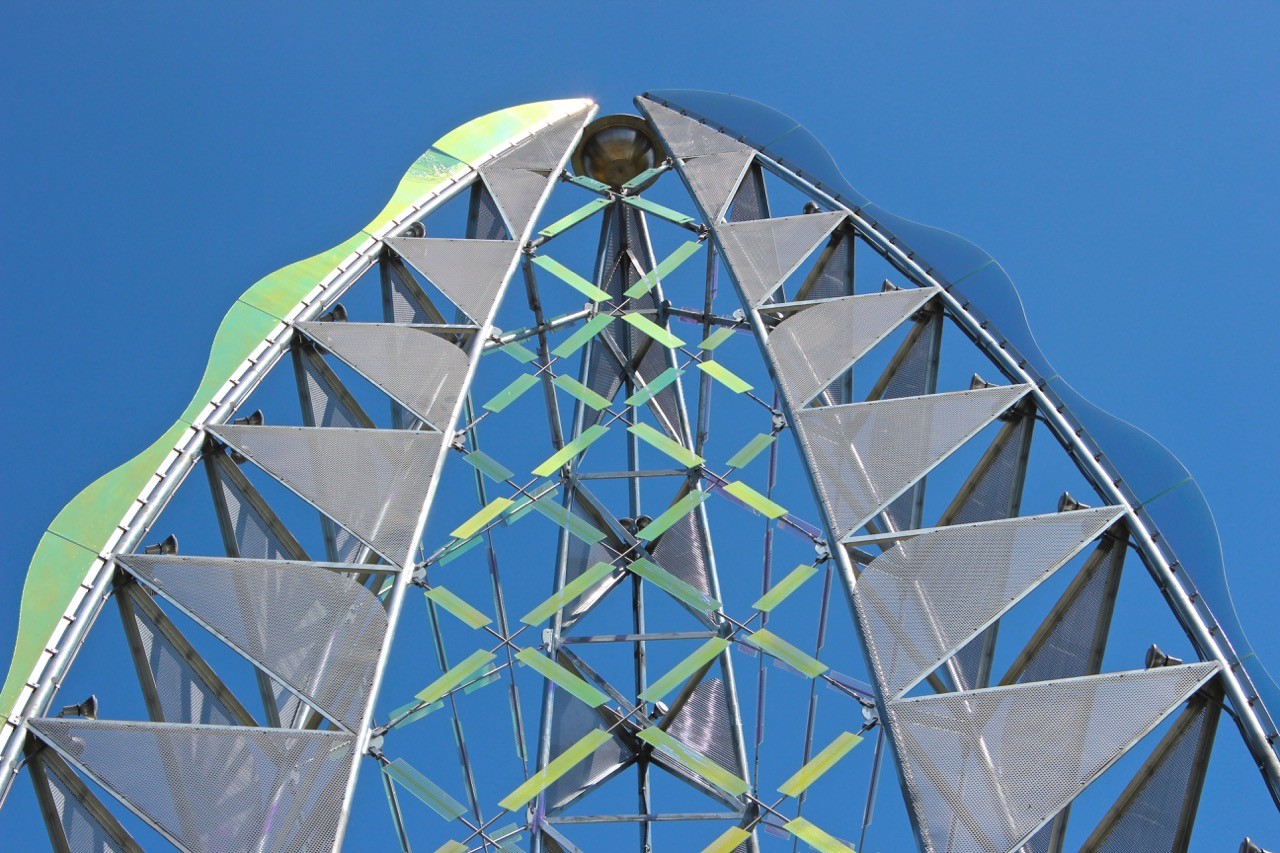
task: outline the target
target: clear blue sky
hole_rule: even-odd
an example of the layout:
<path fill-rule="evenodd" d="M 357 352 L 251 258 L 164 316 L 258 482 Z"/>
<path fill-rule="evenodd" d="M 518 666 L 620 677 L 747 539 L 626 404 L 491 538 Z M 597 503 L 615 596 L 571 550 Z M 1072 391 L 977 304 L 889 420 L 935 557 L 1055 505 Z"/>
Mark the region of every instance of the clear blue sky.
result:
<path fill-rule="evenodd" d="M 26 563 L 44 526 L 79 487 L 148 444 L 180 412 L 201 370 L 216 323 L 235 296 L 264 273 L 341 241 L 377 210 L 408 163 L 433 139 L 471 117 L 511 104 L 567 96 L 591 96 L 607 111 L 631 111 L 631 97 L 648 88 L 706 88 L 744 95 L 784 110 L 824 140 L 856 188 L 894 212 L 963 234 L 995 255 L 1018 283 L 1039 342 L 1058 370 L 1093 401 L 1157 435 L 1196 475 L 1216 512 L 1240 615 L 1262 657 L 1280 665 L 1272 507 L 1280 465 L 1276 449 L 1277 272 L 1280 268 L 1280 97 L 1280 6 L 1273 4 L 898 4 L 652 3 L 607 4 L 219 4 L 216 11 L 50 3 L 7 9 L 0 58 L 0 241 L 8 332 L 1 337 L 6 416 L 0 420 L 7 564 L 0 577 L 0 636 L 9 644 Z M 1259 813 L 1255 837 L 1280 848 L 1280 819 Z M 1201 849 L 1233 849 L 1239 839 L 1199 834 Z M 1220 785 L 1202 811 L 1230 810 L 1230 796 Z M 1241 784 L 1261 784 L 1244 766 Z"/>

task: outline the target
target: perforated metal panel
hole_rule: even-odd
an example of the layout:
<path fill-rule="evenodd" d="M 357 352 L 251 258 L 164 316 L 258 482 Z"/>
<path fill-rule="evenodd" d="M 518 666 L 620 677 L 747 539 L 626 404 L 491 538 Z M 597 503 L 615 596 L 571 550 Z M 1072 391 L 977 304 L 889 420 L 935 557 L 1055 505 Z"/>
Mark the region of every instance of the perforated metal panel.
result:
<path fill-rule="evenodd" d="M 469 367 L 467 355 L 460 347 L 427 329 L 419 327 L 376 323 L 327 323 L 300 323 L 299 328 L 438 431 L 447 429 Z"/>
<path fill-rule="evenodd" d="M 730 708 L 724 683 L 719 677 L 709 677 L 699 683 L 684 706 L 675 716 L 667 732 L 676 738 L 712 760 L 725 769 L 735 774 L 740 772 L 737 744 L 733 734 Z"/>
<path fill-rule="evenodd" d="M 725 260 L 749 303 L 758 306 L 818 247 L 847 215 L 842 211 L 741 222 L 720 223 L 715 229 Z"/>
<path fill-rule="evenodd" d="M 301 563 L 153 555 L 119 555 L 117 561 L 158 592 L 316 705 L 325 715 L 353 729 L 367 701 L 374 670 L 385 636 L 387 621 L 382 603 L 350 573 L 330 570 Z"/>
<path fill-rule="evenodd" d="M 29 727 L 73 766 L 86 773 L 183 849 L 193 853 L 237 851 L 330 851 L 335 843 L 344 785 L 353 756 L 354 737 L 339 733 L 66 719 L 32 719 Z"/>
<path fill-rule="evenodd" d="M 412 275 L 395 256 L 386 255 L 381 259 L 384 312 L 384 320 L 400 324 L 424 324 L 441 321 L 441 317 L 435 316 L 428 308 L 425 296 L 420 286 L 413 280 Z"/>
<path fill-rule="evenodd" d="M 1015 849 L 1042 823 L 1057 812 L 1216 672 L 1217 663 L 1200 664 L 1109 674 L 1068 680 L 945 694 L 887 702 L 886 710 L 926 851 L 986 851 L 1002 853 Z"/>
<path fill-rule="evenodd" d="M 905 540 L 877 557 L 859 576 L 855 593 L 855 604 L 882 694 L 895 697 L 918 681 L 1094 539 L 1124 511 L 1119 507 L 1105 507 L 1066 513 L 1023 517 L 958 528 L 946 528 Z"/>
<path fill-rule="evenodd" d="M 936 294 L 937 287 L 843 297 L 816 304 L 790 315 L 771 331 L 767 340 L 767 348 L 774 362 L 782 389 L 790 405 L 798 407 L 807 403 Z"/>
<path fill-rule="evenodd" d="M 1211 685 L 1192 699 L 1109 813 L 1080 850 L 1090 853 L 1127 853 L 1138 850 L 1154 853 L 1184 853 L 1187 848 L 1221 708 L 1221 692 Z"/>
<path fill-rule="evenodd" d="M 745 150 L 688 158 L 682 162 L 681 167 L 690 190 L 705 213 L 707 222 L 718 222 L 735 193 L 754 157 L 750 150 Z"/>
<path fill-rule="evenodd" d="M 415 543 L 416 524 L 435 473 L 442 437 L 439 433 L 385 430 L 225 425 L 209 427 L 210 432 L 230 445 L 359 538 L 394 565 L 402 565 Z"/>
<path fill-rule="evenodd" d="M 854 295 L 854 272 L 856 239 L 849 233 L 840 236 L 829 253 L 824 253 L 822 260 L 806 283 L 802 291 L 795 296 L 797 300 L 833 299 L 838 297 Z"/>
<path fill-rule="evenodd" d="M 126 633 L 136 636 L 151 681 L 155 687 L 161 720 L 171 722 L 235 725 L 241 722 L 220 697 L 220 685 L 211 684 L 204 672 L 194 667 L 171 637 L 177 630 L 159 611 L 146 593 L 132 583 L 117 591 L 123 618 L 133 625 L 126 627 Z"/>
<path fill-rule="evenodd" d="M 652 552 L 654 559 L 667 571 L 707 595 L 712 595 L 709 567 L 707 561 L 707 539 L 700 512 L 691 512 L 682 517 L 663 533 Z"/>
<path fill-rule="evenodd" d="M 51 812 L 55 825 L 48 828 L 56 851 L 62 849 L 58 844 L 65 844 L 70 853 L 141 853 L 141 847 L 106 809 L 96 797 L 52 749 L 39 749 L 30 759 L 29 770 L 41 807 Z M 57 832 L 62 834 L 56 840 L 52 838 Z"/>
<path fill-rule="evenodd" d="M 757 163 L 748 168 L 748 172 L 734 196 L 727 213 L 727 219 L 732 222 L 738 222 L 765 219 L 769 214 L 766 189 L 764 184 L 762 167 Z"/>
<path fill-rule="evenodd" d="M 1029 391 L 1030 385 L 1017 385 L 796 411 L 796 429 L 809 458 L 822 501 L 836 535 L 842 537 L 858 528 Z"/>
<path fill-rule="evenodd" d="M 593 786 L 614 773 L 632 758 L 631 750 L 615 735 L 613 739 L 597 748 L 588 758 L 576 765 L 552 784 L 546 791 L 546 806 L 549 813 L 554 813 L 577 799 Z M 563 690 L 556 690 L 553 700 L 550 759 L 554 759 L 593 729 L 604 729 L 607 725 L 598 712 Z"/>
<path fill-rule="evenodd" d="M 477 323 L 483 324 L 494 310 L 496 301 L 519 247 L 516 241 L 397 237 L 385 240 L 388 245 L 434 285 L 449 299 Z"/>
<path fill-rule="evenodd" d="M 510 233 L 514 235 L 522 235 L 529 225 L 550 177 L 550 171 L 536 171 L 498 166 L 480 168 L 480 174 L 502 213 Z"/>
<path fill-rule="evenodd" d="M 500 154 L 490 165 L 508 169 L 522 169 L 538 171 L 555 170 L 567 155 L 584 123 L 584 116 L 580 114 L 561 119 L 538 131 L 530 138 L 514 148 Z"/>
<path fill-rule="evenodd" d="M 652 123 L 657 129 L 664 143 L 674 156 L 681 158 L 749 150 L 746 146 L 690 118 L 642 97 L 639 101 Z"/>

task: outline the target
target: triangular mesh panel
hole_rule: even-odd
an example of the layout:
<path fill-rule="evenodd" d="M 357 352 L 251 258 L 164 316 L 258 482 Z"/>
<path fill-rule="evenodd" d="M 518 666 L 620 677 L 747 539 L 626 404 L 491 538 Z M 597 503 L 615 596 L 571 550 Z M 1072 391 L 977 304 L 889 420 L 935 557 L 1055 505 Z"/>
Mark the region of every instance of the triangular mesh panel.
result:
<path fill-rule="evenodd" d="M 518 237 L 524 234 L 531 223 L 534 213 L 550 179 L 550 172 L 508 168 L 494 167 L 481 167 L 480 174 L 502 213 L 510 233 Z"/>
<path fill-rule="evenodd" d="M 226 454 L 220 452 L 207 454 L 205 460 L 215 501 L 226 507 L 226 520 L 231 530 L 233 542 L 226 543 L 228 555 L 265 559 L 285 559 L 306 560 L 308 556 L 302 548 L 282 526 L 273 525 L 279 519 Z"/>
<path fill-rule="evenodd" d="M 299 323 L 299 328 L 438 431 L 447 430 L 469 367 L 467 355 L 461 348 L 427 329 L 418 327 L 375 323 L 325 323 Z"/>
<path fill-rule="evenodd" d="M 767 347 L 774 361 L 782 389 L 791 407 L 800 407 L 813 398 L 937 293 L 936 287 L 843 297 L 817 304 L 788 316 L 768 336 Z"/>
<path fill-rule="evenodd" d="M 189 851 L 264 850 L 331 851 L 341 815 L 343 793 L 353 757 L 354 738 L 347 734 L 246 728 L 226 729 L 187 725 L 63 719 L 32 719 L 29 727 L 71 763 L 158 827 L 180 848 Z"/>
<path fill-rule="evenodd" d="M 925 850 L 930 851 L 974 850 L 1001 853 L 1015 849 L 1035 828 L 1058 811 L 1216 672 L 1217 663 L 1198 664 L 1109 674 L 1069 680 L 936 695 L 885 703 Z"/>
<path fill-rule="evenodd" d="M 142 853 L 142 849 L 88 788 L 52 749 L 40 749 L 30 760 L 29 771 L 39 799 L 48 806 L 56 817 L 58 827 L 49 828 L 51 834 L 61 831 L 63 837 L 54 843 L 54 849 L 59 850 L 58 843 L 64 842 L 71 853 Z"/>
<path fill-rule="evenodd" d="M 695 687 L 688 701 L 678 712 L 667 730 L 669 734 L 711 759 L 725 769 L 735 774 L 742 773 L 736 739 L 733 734 L 732 717 L 724 683 L 718 676 L 705 679 Z"/>
<path fill-rule="evenodd" d="M 433 311 L 434 307 L 412 275 L 398 259 L 391 255 L 385 255 L 381 261 L 381 277 L 384 320 L 400 324 L 425 324 L 442 322 L 443 318 Z"/>
<path fill-rule="evenodd" d="M 767 197 L 762 168 L 758 163 L 749 166 L 745 179 L 741 183 L 729 207 L 726 216 L 729 222 L 738 222 L 765 219 L 769 217 Z"/>
<path fill-rule="evenodd" d="M 486 165 L 512 169 L 543 171 L 557 170 L 574 144 L 577 136 L 585 121 L 585 114 L 581 114 L 564 118 L 537 132 L 529 139 L 509 151 L 499 154 L 497 158 Z"/>
<path fill-rule="evenodd" d="M 443 436 L 438 433 L 412 431 L 230 425 L 209 427 L 210 432 L 230 445 L 370 546 L 394 566 L 403 564 L 416 542 L 418 518 L 434 477 Z"/>
<path fill-rule="evenodd" d="M 511 233 L 508 229 L 497 202 L 484 181 L 477 181 L 472 186 L 469 214 L 468 230 L 465 236 L 469 239 L 496 240 L 504 240 L 511 239 Z"/>
<path fill-rule="evenodd" d="M 695 120 L 647 99 L 641 98 L 637 101 L 658 131 L 666 146 L 673 155 L 680 158 L 751 150 L 741 143 Z"/>
<path fill-rule="evenodd" d="M 754 157 L 750 150 L 744 150 L 689 158 L 681 163 L 682 171 L 690 189 L 709 222 L 718 222 L 735 193 Z"/>
<path fill-rule="evenodd" d="M 850 234 L 846 233 L 838 236 L 834 245 L 829 253 L 825 252 L 819 264 L 802 290 L 796 296 L 797 300 L 831 299 L 843 296 L 851 296 L 854 291 L 855 238 Z"/>
<path fill-rule="evenodd" d="M 714 227 L 726 261 L 749 304 L 759 305 L 818 247 L 847 215 L 843 210 L 835 212 L 807 214 L 756 221 L 723 223 Z"/>
<path fill-rule="evenodd" d="M 136 636 L 150 680 L 154 684 L 159 705 L 159 721 L 224 725 L 235 725 L 245 721 L 229 708 L 220 695 L 224 687 L 211 682 L 204 671 L 189 660 L 190 646 L 144 591 L 135 584 L 129 584 L 117 592 L 122 618 L 126 620 L 126 634 Z"/>
<path fill-rule="evenodd" d="M 808 455 L 821 498 L 836 537 L 842 537 L 858 528 L 1029 391 L 1029 384 L 869 402 L 795 412 L 797 432 Z"/>
<path fill-rule="evenodd" d="M 707 560 L 707 537 L 703 525 L 701 513 L 694 511 L 685 515 L 662 534 L 652 551 L 655 561 L 670 573 L 711 597 L 710 571 Z"/>
<path fill-rule="evenodd" d="M 1220 697 L 1209 697 L 1208 688 L 1193 698 L 1152 754 L 1147 767 L 1121 795 L 1116 812 L 1110 814 L 1080 850 L 1090 853 L 1127 853 L 1138 850 L 1154 853 L 1178 853 L 1187 849 L 1190 825 L 1198 802 L 1208 755 L 1214 738 L 1220 711 Z"/>
<path fill-rule="evenodd" d="M 465 239 L 396 237 L 387 239 L 386 243 L 477 323 L 484 324 L 491 314 L 518 249 L 518 242 L 505 240 L 469 240 Z"/>
<path fill-rule="evenodd" d="M 941 313 L 932 313 L 917 327 L 920 332 L 914 333 L 903 343 L 902 356 L 885 382 L 877 398 L 884 399 L 919 396 L 933 393 L 936 389 L 936 372 L 933 368 L 934 345 L 938 342 L 937 331 L 942 321 Z M 885 508 L 884 515 L 895 530 L 906 530 L 920 526 L 920 520 L 916 518 L 916 507 L 923 504 L 924 481 L 915 485 Z"/>
<path fill-rule="evenodd" d="M 612 740 L 603 744 L 588 757 L 555 781 L 546 791 L 546 808 L 549 813 L 553 813 L 581 797 L 589 790 L 614 773 L 632 758 L 631 749 L 615 734 Z M 594 710 L 564 690 L 555 690 L 553 700 L 549 757 L 552 761 L 565 750 L 591 731 L 608 728 L 608 723 Z"/>
<path fill-rule="evenodd" d="M 914 684 L 1083 548 L 1119 516 L 1121 507 L 1103 507 L 1072 512 L 1016 518 L 967 527 L 945 528 L 902 541 L 869 563 L 857 580 L 855 603 L 882 694 L 895 697 Z"/>
<path fill-rule="evenodd" d="M 304 563 L 158 555 L 119 555 L 116 559 L 140 579 L 325 712 L 350 730 L 358 724 L 385 636 L 387 620 L 382 604 L 352 573 L 333 571 Z"/>

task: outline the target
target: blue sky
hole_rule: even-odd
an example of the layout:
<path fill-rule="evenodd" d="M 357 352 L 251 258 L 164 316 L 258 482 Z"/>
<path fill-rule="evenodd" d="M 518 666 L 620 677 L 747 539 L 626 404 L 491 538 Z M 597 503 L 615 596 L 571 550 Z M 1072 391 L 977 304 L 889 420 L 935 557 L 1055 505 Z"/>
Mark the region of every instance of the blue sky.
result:
<path fill-rule="evenodd" d="M 1216 513 L 1240 616 L 1262 657 L 1280 664 L 1270 514 L 1280 463 L 1274 445 L 1277 292 L 1271 280 L 1280 266 L 1280 113 L 1275 96 L 1280 60 L 1274 44 L 1280 12 L 1274 4 L 1242 3 L 1223 8 L 1158 4 L 894 4 L 653 4 L 608 9 L 602 4 L 366 4 L 221 4 L 215 12 L 46 4 L 8 11 L 0 58 L 0 213 L 9 331 L 2 339 L 6 409 L 0 446 L 9 565 L 0 578 L 0 637 L 11 638 L 25 564 L 44 525 L 81 486 L 149 443 L 187 402 L 218 319 L 235 296 L 265 272 L 339 242 L 376 211 L 407 164 L 433 139 L 467 119 L 503 106 L 554 97 L 590 96 L 607 112 L 631 112 L 631 97 L 646 89 L 685 87 L 728 91 L 768 103 L 799 119 L 827 145 L 856 188 L 894 212 L 962 234 L 994 254 L 1019 285 L 1041 347 L 1059 371 L 1092 400 L 1159 437 L 1195 473 Z M 1257 813 L 1255 837 L 1280 847 L 1280 821 L 1272 810 Z M 1206 815 L 1232 806 L 1221 786 L 1203 804 Z M 1239 840 L 1200 833 L 1197 846 L 1222 850 Z M 1259 786 L 1242 764 L 1244 785 Z"/>

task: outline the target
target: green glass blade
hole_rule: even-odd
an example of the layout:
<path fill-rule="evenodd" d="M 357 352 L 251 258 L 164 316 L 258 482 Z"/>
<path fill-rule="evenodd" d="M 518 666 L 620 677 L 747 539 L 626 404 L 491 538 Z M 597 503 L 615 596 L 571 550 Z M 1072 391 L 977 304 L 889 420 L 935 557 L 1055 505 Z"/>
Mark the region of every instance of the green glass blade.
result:
<path fill-rule="evenodd" d="M 482 537 L 476 536 L 464 541 L 455 541 L 442 553 L 437 562 L 442 566 L 448 564 L 479 545 L 484 541 Z"/>
<path fill-rule="evenodd" d="M 535 626 L 547 620 L 555 613 L 615 571 L 614 567 L 604 562 L 597 562 L 577 577 L 567 583 L 558 591 L 521 618 L 521 622 L 528 625 Z"/>
<path fill-rule="evenodd" d="M 443 845 L 436 849 L 433 853 L 468 853 L 470 847 L 455 840 L 449 840 Z"/>
<path fill-rule="evenodd" d="M 554 237 L 578 224 L 611 204 L 611 200 L 606 198 L 597 198 L 590 201 L 581 207 L 539 231 L 539 235 L 545 237 Z"/>
<path fill-rule="evenodd" d="M 735 332 L 735 327 L 725 326 L 720 326 L 699 344 L 699 348 L 708 351 L 712 351 L 734 336 Z"/>
<path fill-rule="evenodd" d="M 638 533 L 639 537 L 652 541 L 708 498 L 710 493 L 698 491 L 691 491 L 652 521 Z"/>
<path fill-rule="evenodd" d="M 638 423 L 628 427 L 628 432 L 675 460 L 686 468 L 692 468 L 701 465 L 704 459 L 682 445 L 646 423 Z"/>
<path fill-rule="evenodd" d="M 703 361 L 698 363 L 697 367 L 735 393 L 741 393 L 752 390 L 753 386 L 733 373 L 721 364 L 713 361 Z"/>
<path fill-rule="evenodd" d="M 488 835 L 496 841 L 499 850 L 505 853 L 520 853 L 518 845 L 524 835 L 519 831 L 521 827 L 513 823 L 490 831 Z"/>
<path fill-rule="evenodd" d="M 639 406 L 647 402 L 678 379 L 683 374 L 683 370 L 672 367 L 666 369 L 643 387 L 625 399 L 626 405 Z"/>
<path fill-rule="evenodd" d="M 861 742 L 862 738 L 854 733 L 844 732 L 823 749 L 779 787 L 778 791 L 787 797 L 795 797 L 808 788 Z"/>
<path fill-rule="evenodd" d="M 595 302 L 607 301 L 610 297 L 609 293 L 601 289 L 580 275 L 549 256 L 538 256 L 533 259 L 534 264 L 547 271 Z"/>
<path fill-rule="evenodd" d="M 769 434 L 758 434 L 725 463 L 731 468 L 740 468 L 745 466 L 776 441 L 776 436 Z"/>
<path fill-rule="evenodd" d="M 431 684 L 416 695 L 418 699 L 429 704 L 441 699 L 446 695 L 465 682 L 476 672 L 495 659 L 495 654 L 484 650 L 477 650 L 447 671 Z"/>
<path fill-rule="evenodd" d="M 517 341 L 499 347 L 499 351 L 503 352 L 520 363 L 527 364 L 536 360 L 537 356 L 534 352 Z"/>
<path fill-rule="evenodd" d="M 651 201 L 641 196 L 628 196 L 623 199 L 626 203 L 673 223 L 682 226 L 692 224 L 696 221 L 693 218 Z"/>
<path fill-rule="evenodd" d="M 744 642 L 756 647 L 787 664 L 808 677 L 814 678 L 826 671 L 829 667 L 813 658 L 791 644 L 766 629 L 759 629 L 752 634 L 743 638 Z"/>
<path fill-rule="evenodd" d="M 641 559 L 629 564 L 628 569 L 678 599 L 700 611 L 709 613 L 721 608 L 721 602 L 704 594 L 686 582 L 676 577 L 649 560 Z"/>
<path fill-rule="evenodd" d="M 655 726 L 650 726 L 639 733 L 637 737 L 672 757 L 692 771 L 731 796 L 738 797 L 747 792 L 749 786 L 747 782 L 726 770 L 705 756 Z"/>
<path fill-rule="evenodd" d="M 513 472 L 480 450 L 473 450 L 465 455 L 465 460 L 471 465 L 497 483 L 505 482 L 514 476 Z"/>
<path fill-rule="evenodd" d="M 608 408 L 610 401 L 577 380 L 565 375 L 555 377 L 552 383 L 582 402 L 591 409 L 598 411 Z"/>
<path fill-rule="evenodd" d="M 605 314 L 597 314 L 555 348 L 552 350 L 552 354 L 562 359 L 575 353 L 614 319 L 613 315 Z"/>
<path fill-rule="evenodd" d="M 402 759 L 398 758 L 383 767 L 383 772 L 447 820 L 453 820 L 466 812 L 465 807 L 432 781 Z"/>
<path fill-rule="evenodd" d="M 549 763 L 545 768 L 533 775 L 499 803 L 502 808 L 513 811 L 526 804 L 575 766 L 584 760 L 603 744 L 612 740 L 612 736 L 603 730 L 594 729 L 564 751 Z"/>
<path fill-rule="evenodd" d="M 589 544 L 595 544 L 604 540 L 606 536 L 585 520 L 568 509 L 558 504 L 552 503 L 545 499 L 534 503 L 533 508 L 549 518 L 577 538 Z"/>
<path fill-rule="evenodd" d="M 739 827 L 731 827 L 719 836 L 710 844 L 703 849 L 701 853 L 731 853 L 751 837 L 751 833 Z"/>
<path fill-rule="evenodd" d="M 463 694 L 470 694 L 484 687 L 497 681 L 501 676 L 501 672 L 495 668 L 492 668 L 483 675 L 471 681 L 463 689 Z"/>
<path fill-rule="evenodd" d="M 641 296 L 653 288 L 659 281 L 664 280 L 701 247 L 697 241 L 688 241 L 676 249 L 653 270 L 646 274 L 623 293 L 627 296 L 633 298 Z"/>
<path fill-rule="evenodd" d="M 821 853 L 850 853 L 854 848 L 827 833 L 805 819 L 798 817 L 784 824 L 783 828 L 802 841 Z"/>
<path fill-rule="evenodd" d="M 447 611 L 472 628 L 477 629 L 492 623 L 491 619 L 451 591 L 442 586 L 437 586 L 425 592 L 425 597 Z"/>
<path fill-rule="evenodd" d="M 620 318 L 644 334 L 663 346 L 670 348 L 676 348 L 682 346 L 684 342 L 668 330 L 657 324 L 642 314 L 627 313 Z"/>
<path fill-rule="evenodd" d="M 810 565 L 800 565 L 775 584 L 753 604 L 753 609 L 770 612 L 818 572 L 817 567 Z"/>
<path fill-rule="evenodd" d="M 399 720 L 394 727 L 398 728 L 409 725 L 438 710 L 443 709 L 443 702 L 439 701 L 426 705 L 416 700 L 391 712 L 388 720 Z"/>
<path fill-rule="evenodd" d="M 450 533 L 451 537 L 461 540 L 469 538 L 478 532 L 512 505 L 513 501 L 507 498 L 498 497 L 484 506 Z"/>
<path fill-rule="evenodd" d="M 736 481 L 728 484 L 724 487 L 724 491 L 734 496 L 753 509 L 771 519 L 776 519 L 786 514 L 786 509 L 758 492 L 744 483 Z"/>
<path fill-rule="evenodd" d="M 538 383 L 538 378 L 530 374 L 522 374 L 483 405 L 484 409 L 496 413 L 502 411 L 531 388 Z"/>
<path fill-rule="evenodd" d="M 608 432 L 608 428 L 598 424 L 588 428 L 532 471 L 537 476 L 549 476 L 583 452 L 592 444 Z"/>
<path fill-rule="evenodd" d="M 674 689 L 683 683 L 692 675 L 723 652 L 730 645 L 727 640 L 718 637 L 710 639 L 652 684 L 639 696 L 646 701 L 656 702 L 661 700 Z"/>
<path fill-rule="evenodd" d="M 581 176 L 575 175 L 569 178 L 569 182 L 596 192 L 607 192 L 611 189 L 609 186 L 588 176 Z"/>
<path fill-rule="evenodd" d="M 514 656 L 527 666 L 568 692 L 592 708 L 605 704 L 609 700 L 606 695 L 584 680 L 566 669 L 555 661 L 533 649 L 525 648 Z"/>

